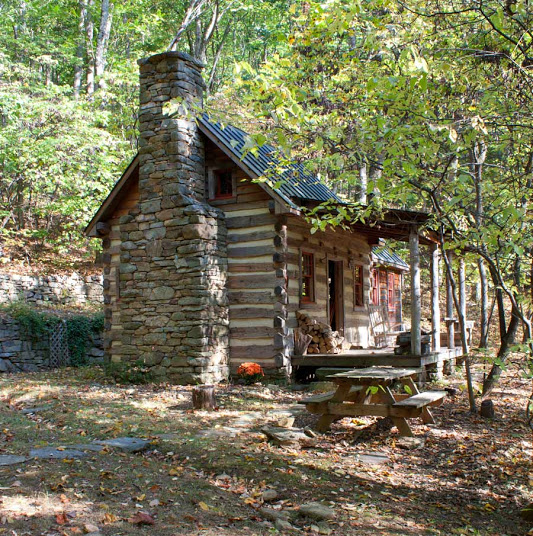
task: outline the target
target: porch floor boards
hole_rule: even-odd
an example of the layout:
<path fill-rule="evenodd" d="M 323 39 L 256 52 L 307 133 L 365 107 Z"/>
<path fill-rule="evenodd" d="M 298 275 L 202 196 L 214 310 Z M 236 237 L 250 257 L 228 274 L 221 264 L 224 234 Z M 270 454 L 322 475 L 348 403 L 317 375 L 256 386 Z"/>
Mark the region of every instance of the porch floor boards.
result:
<path fill-rule="evenodd" d="M 296 355 L 292 357 L 292 366 L 321 367 L 361 368 L 375 366 L 384 366 L 418 368 L 456 358 L 461 356 L 461 348 L 450 349 L 445 347 L 436 352 L 432 352 L 426 356 L 403 355 L 398 355 L 394 354 L 394 348 L 390 347 L 389 348 L 348 350 L 338 354 L 322 354 Z"/>

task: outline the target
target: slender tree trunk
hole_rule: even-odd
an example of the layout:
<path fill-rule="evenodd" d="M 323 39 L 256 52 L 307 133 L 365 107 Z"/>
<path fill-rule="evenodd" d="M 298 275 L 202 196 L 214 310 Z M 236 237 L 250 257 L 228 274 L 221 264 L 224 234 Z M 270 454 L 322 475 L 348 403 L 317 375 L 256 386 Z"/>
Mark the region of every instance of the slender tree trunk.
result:
<path fill-rule="evenodd" d="M 443 245 L 443 260 L 444 260 L 453 299 L 458 316 L 461 333 L 462 348 L 466 373 L 469 398 L 470 412 L 475 413 L 477 412 L 474 392 L 469 355 L 469 350 L 467 342 L 466 321 L 462 304 L 461 304 L 457 295 L 457 284 L 454 276 L 453 271 L 448 255 L 444 250 L 444 234 L 441 230 L 441 241 Z"/>
<path fill-rule="evenodd" d="M 471 165 L 474 182 L 476 201 L 475 213 L 474 214 L 477 229 L 480 233 L 482 231 L 484 214 L 482 181 L 483 175 L 483 166 L 485 162 L 487 154 L 487 147 L 483 140 L 475 142 L 471 153 Z M 486 348 L 488 344 L 488 285 L 486 271 L 483 259 L 480 257 L 478 260 L 478 267 L 479 271 L 481 288 L 480 321 L 480 339 L 479 348 Z"/>
<path fill-rule="evenodd" d="M 478 266 L 480 278 L 481 295 L 480 298 L 481 303 L 480 314 L 480 337 L 479 348 L 487 348 L 488 344 L 489 322 L 488 292 L 488 283 L 485 264 L 481 256 L 478 260 Z"/>
<path fill-rule="evenodd" d="M 106 85 L 103 79 L 105 68 L 108 45 L 112 22 L 112 14 L 113 4 L 108 0 L 102 0 L 100 24 L 97 39 L 95 59 L 95 72 L 98 88 L 102 88 Z"/>
<path fill-rule="evenodd" d="M 357 197 L 357 201 L 363 205 L 367 204 L 368 175 L 367 172 L 367 165 L 364 161 L 359 168 L 359 189 Z"/>
<path fill-rule="evenodd" d="M 510 350 L 515 341 L 518 328 L 520 324 L 520 313 L 517 309 L 516 305 L 513 303 L 511 314 L 511 319 L 507 328 L 505 325 L 505 304 L 503 298 L 503 293 L 499 287 L 497 290 L 497 300 L 500 323 L 500 347 L 495 361 L 492 366 L 491 370 L 483 383 L 483 396 L 488 395 L 494 388 L 498 382 L 502 372 L 504 364 L 509 356 Z M 520 260 L 518 256 L 515 260 L 513 272 L 513 278 L 515 282 L 520 281 Z M 497 283 L 497 274 L 491 269 L 491 273 L 495 286 Z"/>
<path fill-rule="evenodd" d="M 85 12 L 84 16 L 85 22 L 85 29 L 86 51 L 87 56 L 86 79 L 87 95 L 92 96 L 94 92 L 95 88 L 94 82 L 95 70 L 94 43 L 93 44 L 94 32 L 94 21 L 90 9 L 93 4 L 93 0 L 88 0 L 86 4 L 84 4 L 85 8 Z"/>
<path fill-rule="evenodd" d="M 79 5 L 80 12 L 78 28 L 78 40 L 76 50 L 76 63 L 74 69 L 74 74 L 73 89 L 75 98 L 78 99 L 80 94 L 82 82 L 84 51 L 84 41 L 85 19 L 86 10 L 83 3 L 81 1 Z"/>

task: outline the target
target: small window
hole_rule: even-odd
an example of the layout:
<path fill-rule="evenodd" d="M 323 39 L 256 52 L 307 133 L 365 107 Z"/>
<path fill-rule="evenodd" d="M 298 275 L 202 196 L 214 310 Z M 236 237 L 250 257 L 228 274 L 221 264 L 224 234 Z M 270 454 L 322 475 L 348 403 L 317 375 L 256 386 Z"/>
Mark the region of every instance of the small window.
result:
<path fill-rule="evenodd" d="M 373 270 L 372 273 L 372 304 L 375 305 L 379 305 L 379 274 L 378 270 Z"/>
<path fill-rule="evenodd" d="M 302 252 L 301 259 L 301 276 L 302 281 L 301 292 L 301 301 L 308 303 L 315 301 L 315 293 L 314 270 L 314 254 L 306 252 Z"/>
<path fill-rule="evenodd" d="M 214 173 L 214 199 L 225 199 L 230 198 L 234 196 L 233 191 L 233 181 L 232 174 L 231 170 L 215 170 Z"/>
<path fill-rule="evenodd" d="M 354 307 L 360 307 L 364 306 L 364 287 L 363 270 L 363 266 L 357 265 L 354 268 Z"/>

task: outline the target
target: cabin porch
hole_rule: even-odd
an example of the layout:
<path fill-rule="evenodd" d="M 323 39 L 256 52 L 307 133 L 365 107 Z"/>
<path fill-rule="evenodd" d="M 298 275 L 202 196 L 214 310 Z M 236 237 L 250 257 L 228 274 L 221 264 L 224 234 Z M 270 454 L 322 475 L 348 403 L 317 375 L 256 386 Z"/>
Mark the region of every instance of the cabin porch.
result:
<path fill-rule="evenodd" d="M 359 349 L 347 350 L 337 354 L 324 354 L 296 355 L 292 357 L 293 378 L 302 381 L 317 379 L 324 379 L 327 375 L 336 373 L 348 369 L 378 366 L 389 366 L 403 368 L 413 368 L 418 370 L 420 381 L 439 379 L 445 374 L 451 374 L 462 353 L 461 347 L 452 348 L 442 347 L 438 350 L 432 351 L 426 355 L 396 355 L 392 347 L 374 349 Z"/>

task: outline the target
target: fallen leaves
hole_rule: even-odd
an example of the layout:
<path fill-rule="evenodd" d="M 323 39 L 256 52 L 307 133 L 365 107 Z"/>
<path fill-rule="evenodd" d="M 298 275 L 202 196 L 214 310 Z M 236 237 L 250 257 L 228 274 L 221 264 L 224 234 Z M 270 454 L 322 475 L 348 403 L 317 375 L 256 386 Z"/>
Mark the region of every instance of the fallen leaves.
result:
<path fill-rule="evenodd" d="M 153 517 L 147 513 L 142 511 L 139 511 L 133 516 L 127 519 L 127 521 L 133 524 L 138 525 L 154 525 L 155 521 Z"/>

